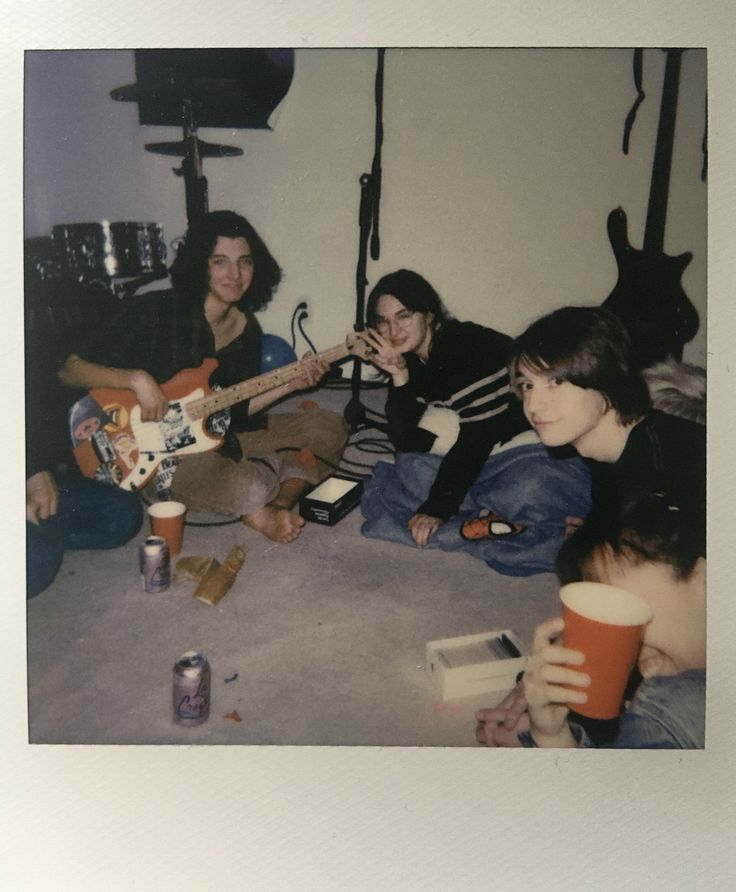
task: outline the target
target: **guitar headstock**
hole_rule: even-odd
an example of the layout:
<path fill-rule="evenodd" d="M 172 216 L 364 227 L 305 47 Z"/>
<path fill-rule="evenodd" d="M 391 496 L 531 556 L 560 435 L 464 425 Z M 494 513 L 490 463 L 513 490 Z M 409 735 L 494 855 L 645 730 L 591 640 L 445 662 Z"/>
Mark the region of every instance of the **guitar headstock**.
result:
<path fill-rule="evenodd" d="M 375 349 L 362 339 L 358 333 L 349 333 L 346 338 L 346 345 L 350 353 L 364 360 L 369 360 L 376 353 Z"/>

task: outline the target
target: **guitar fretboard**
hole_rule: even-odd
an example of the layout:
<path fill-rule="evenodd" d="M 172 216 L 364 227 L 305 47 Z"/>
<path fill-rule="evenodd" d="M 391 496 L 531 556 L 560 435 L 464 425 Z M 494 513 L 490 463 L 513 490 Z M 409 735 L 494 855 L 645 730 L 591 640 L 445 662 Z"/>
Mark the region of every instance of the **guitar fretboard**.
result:
<path fill-rule="evenodd" d="M 331 364 L 348 356 L 352 352 L 345 344 L 341 344 L 307 359 L 297 361 L 223 389 L 189 403 L 188 412 L 193 419 L 205 418 L 215 412 L 228 408 L 240 402 L 269 391 L 298 378 L 304 373 L 305 367 L 316 359 L 322 359 Z"/>

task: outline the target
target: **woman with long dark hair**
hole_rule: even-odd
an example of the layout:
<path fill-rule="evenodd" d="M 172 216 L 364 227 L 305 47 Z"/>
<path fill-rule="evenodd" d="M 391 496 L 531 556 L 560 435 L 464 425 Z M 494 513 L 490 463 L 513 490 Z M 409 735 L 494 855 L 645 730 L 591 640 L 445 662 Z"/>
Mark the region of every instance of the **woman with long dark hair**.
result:
<path fill-rule="evenodd" d="M 416 545 L 465 550 L 485 560 L 498 571 L 518 576 L 551 570 L 564 533 L 565 515 L 589 506 L 589 478 L 579 459 L 550 456 L 531 430 L 511 392 L 507 367 L 511 338 L 488 327 L 451 318 L 434 287 L 417 272 L 402 269 L 381 278 L 372 289 L 367 304 L 367 342 L 376 350 L 371 361 L 390 376 L 386 409 L 388 434 L 398 453 L 395 464 L 378 463 L 363 500 L 365 535 Z"/>
<path fill-rule="evenodd" d="M 184 369 L 198 368 L 205 357 L 214 357 L 219 364 L 209 383 L 226 387 L 260 374 L 262 330 L 254 314 L 268 303 L 281 278 L 281 270 L 256 230 L 244 217 L 227 210 L 208 214 L 188 231 L 170 271 L 174 290 L 144 294 L 127 300 L 104 332 L 94 332 L 68 359 L 60 374 L 63 382 L 69 386 L 126 388 L 135 392 L 143 421 L 161 421 L 170 407 L 160 385 Z M 347 439 L 347 428 L 341 416 L 318 409 L 291 414 L 266 415 L 264 410 L 293 392 L 316 385 L 328 368 L 318 359 L 305 365 L 303 376 L 231 407 L 225 446 L 215 452 L 192 454 L 162 463 L 154 485 L 146 487 L 150 493 L 183 501 L 190 509 L 239 516 L 245 524 L 277 542 L 290 542 L 299 535 L 304 520 L 292 510 L 302 492 L 328 474 L 331 467 L 314 456 L 337 462 Z M 223 427 L 221 417 L 214 422 Z"/>

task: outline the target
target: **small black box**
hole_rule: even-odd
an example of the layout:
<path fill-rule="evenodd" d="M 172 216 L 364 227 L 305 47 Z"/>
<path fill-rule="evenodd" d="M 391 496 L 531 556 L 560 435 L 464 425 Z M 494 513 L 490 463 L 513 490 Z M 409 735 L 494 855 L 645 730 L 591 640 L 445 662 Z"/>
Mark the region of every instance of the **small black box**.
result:
<path fill-rule="evenodd" d="M 327 478 L 300 501 L 300 513 L 306 520 L 332 526 L 358 505 L 361 499 L 363 490 L 363 481 L 336 474 Z"/>

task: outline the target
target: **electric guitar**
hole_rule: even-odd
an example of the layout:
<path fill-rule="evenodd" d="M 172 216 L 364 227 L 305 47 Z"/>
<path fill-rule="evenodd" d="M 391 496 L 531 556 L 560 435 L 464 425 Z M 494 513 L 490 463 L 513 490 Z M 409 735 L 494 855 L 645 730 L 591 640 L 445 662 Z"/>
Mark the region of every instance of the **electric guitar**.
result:
<path fill-rule="evenodd" d="M 344 343 L 306 359 L 294 362 L 220 390 L 211 390 L 208 381 L 219 363 L 213 358 L 206 359 L 199 368 L 184 369 L 160 387 L 169 401 L 168 410 L 161 422 L 142 422 L 140 407 L 133 392 L 125 389 L 95 388 L 71 407 L 69 419 L 74 457 L 83 475 L 117 485 L 128 491 L 138 490 L 154 476 L 163 460 L 217 449 L 222 443 L 229 419 L 226 409 L 238 403 L 269 391 L 300 377 L 309 363 L 321 358 L 332 365 L 352 355 L 367 360 L 375 351 L 356 334 L 349 334 Z"/>
<path fill-rule="evenodd" d="M 680 280 L 682 273 L 693 257 L 689 251 L 672 258 L 663 252 L 664 235 L 674 135 L 682 49 L 667 49 L 667 54 L 644 237 L 642 250 L 635 250 L 628 241 L 626 213 L 619 207 L 609 214 L 607 225 L 609 238 L 618 267 L 618 280 L 613 290 L 602 304 L 622 320 L 632 338 L 636 355 L 642 368 L 671 356 L 680 361 L 684 345 L 694 337 L 699 327 L 698 313 L 683 290 Z"/>

